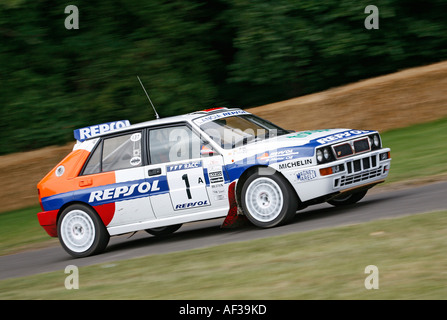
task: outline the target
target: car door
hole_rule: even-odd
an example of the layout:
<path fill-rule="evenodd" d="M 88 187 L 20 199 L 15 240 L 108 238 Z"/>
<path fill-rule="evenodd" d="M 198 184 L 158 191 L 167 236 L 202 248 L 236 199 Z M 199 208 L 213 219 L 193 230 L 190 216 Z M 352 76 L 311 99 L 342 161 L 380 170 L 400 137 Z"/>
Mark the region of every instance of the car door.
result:
<path fill-rule="evenodd" d="M 222 156 L 214 150 L 186 123 L 182 123 L 163 127 L 148 129 L 148 156 L 150 164 L 145 171 L 148 180 L 158 179 L 164 188 L 157 193 L 152 193 L 150 197 L 152 207 L 157 219 L 179 216 L 191 215 L 199 213 L 204 214 L 208 212 L 215 214 L 219 210 L 225 211 L 228 207 L 227 192 L 227 185 L 224 178 L 224 169 Z"/>
<path fill-rule="evenodd" d="M 112 227 L 144 221 L 155 220 L 155 216 L 151 209 L 149 194 L 163 186 L 156 181 L 149 183 L 146 179 L 144 171 L 144 162 L 142 157 L 143 137 L 141 129 L 105 137 L 99 142 L 86 164 L 81 175 L 76 178 L 79 182 L 79 190 L 75 191 L 76 198 L 89 204 L 99 212 L 103 219 L 108 221 L 107 227 Z M 107 219 L 102 216 L 106 215 Z"/>

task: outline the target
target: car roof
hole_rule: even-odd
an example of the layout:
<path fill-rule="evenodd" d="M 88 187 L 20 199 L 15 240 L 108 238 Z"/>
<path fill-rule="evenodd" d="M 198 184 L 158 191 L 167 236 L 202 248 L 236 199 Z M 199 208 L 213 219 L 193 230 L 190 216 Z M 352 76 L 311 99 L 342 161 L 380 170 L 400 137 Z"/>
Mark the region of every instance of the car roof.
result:
<path fill-rule="evenodd" d="M 151 120 L 139 123 L 134 124 L 129 126 L 98 134 L 86 140 L 88 140 L 121 132 L 124 132 L 136 129 L 139 129 L 152 126 L 166 125 L 171 123 L 186 122 L 184 121 L 191 122 L 202 117 L 227 111 L 240 110 L 242 109 L 238 108 L 230 108 L 220 107 L 218 108 L 214 108 L 203 110 L 181 115 L 173 116 Z"/>

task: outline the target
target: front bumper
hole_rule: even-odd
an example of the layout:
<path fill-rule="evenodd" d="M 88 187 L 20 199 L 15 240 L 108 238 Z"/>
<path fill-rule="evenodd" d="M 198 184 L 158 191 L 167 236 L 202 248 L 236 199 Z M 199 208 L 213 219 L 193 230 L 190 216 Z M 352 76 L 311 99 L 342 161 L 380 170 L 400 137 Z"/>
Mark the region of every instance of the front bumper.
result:
<path fill-rule="evenodd" d="M 309 167 L 298 170 L 292 170 L 284 173 L 295 189 L 301 201 L 303 202 L 330 195 L 337 195 L 338 193 L 352 191 L 357 189 L 368 188 L 373 186 L 378 183 L 383 182 L 388 175 L 391 161 L 389 148 L 384 148 L 378 150 L 316 166 Z M 382 160 L 380 155 L 387 153 L 387 158 Z"/>

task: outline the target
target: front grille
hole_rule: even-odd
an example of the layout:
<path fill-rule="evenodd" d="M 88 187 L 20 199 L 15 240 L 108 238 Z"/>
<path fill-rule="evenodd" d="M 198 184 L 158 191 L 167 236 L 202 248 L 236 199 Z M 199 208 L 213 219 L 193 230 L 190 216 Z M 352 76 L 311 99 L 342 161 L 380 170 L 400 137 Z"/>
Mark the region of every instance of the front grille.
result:
<path fill-rule="evenodd" d="M 354 141 L 354 148 L 356 153 L 358 153 L 365 152 L 370 150 L 370 146 L 369 143 L 368 138 L 363 138 L 365 139 L 362 139 Z"/>
<path fill-rule="evenodd" d="M 360 139 L 346 142 L 336 145 L 333 146 L 333 149 L 337 158 L 341 158 L 349 156 L 354 154 L 363 153 L 371 150 L 371 148 L 368 137 L 365 137 Z"/>
<path fill-rule="evenodd" d="M 377 155 L 374 155 L 366 157 L 360 159 L 352 160 L 346 162 L 346 168 L 348 175 L 340 177 L 340 186 L 348 185 L 374 178 L 380 176 L 382 173 L 382 168 L 377 166 L 378 164 L 377 159 Z"/>
<path fill-rule="evenodd" d="M 348 174 L 350 174 L 376 167 L 377 165 L 377 155 L 372 155 L 374 156 L 370 156 L 363 158 L 355 160 L 348 161 L 346 162 L 346 166 Z"/>
<path fill-rule="evenodd" d="M 347 176 L 342 176 L 340 179 L 340 187 L 364 181 L 380 176 L 382 172 L 382 168 L 380 167 L 375 169 L 369 170 L 355 174 Z"/>
<path fill-rule="evenodd" d="M 353 154 L 353 151 L 350 144 L 349 143 L 345 143 L 340 145 L 334 146 L 334 150 L 337 157 L 338 158 L 339 158 L 351 155 Z"/>

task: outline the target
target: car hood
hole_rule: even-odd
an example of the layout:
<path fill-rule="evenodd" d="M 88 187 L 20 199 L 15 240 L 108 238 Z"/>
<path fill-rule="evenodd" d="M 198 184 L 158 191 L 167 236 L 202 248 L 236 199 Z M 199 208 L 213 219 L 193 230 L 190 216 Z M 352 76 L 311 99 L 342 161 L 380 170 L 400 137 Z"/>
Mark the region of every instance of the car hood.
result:
<path fill-rule="evenodd" d="M 295 132 L 261 141 L 253 142 L 241 147 L 230 150 L 227 154 L 233 157 L 236 161 L 247 157 L 254 156 L 258 159 L 267 160 L 270 162 L 278 162 L 297 158 L 310 157 L 314 157 L 315 148 L 321 146 L 333 143 L 337 143 L 357 137 L 375 132 L 377 131 L 346 129 L 342 127 L 337 129 L 326 129 L 305 131 Z"/>

